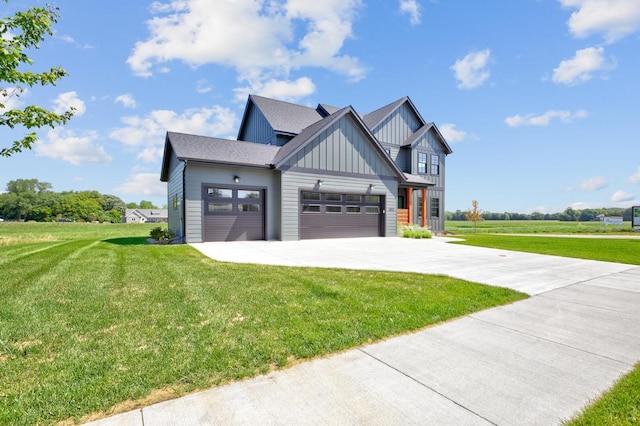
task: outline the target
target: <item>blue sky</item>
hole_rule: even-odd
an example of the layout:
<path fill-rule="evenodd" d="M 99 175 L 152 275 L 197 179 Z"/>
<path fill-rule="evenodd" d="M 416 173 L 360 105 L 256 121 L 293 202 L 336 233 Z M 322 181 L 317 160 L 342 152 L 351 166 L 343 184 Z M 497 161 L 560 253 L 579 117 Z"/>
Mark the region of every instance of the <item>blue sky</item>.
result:
<path fill-rule="evenodd" d="M 39 130 L 39 141 L 34 149 L 0 161 L 0 189 L 10 180 L 33 178 L 52 183 L 54 190 L 95 190 L 131 201 L 150 200 L 159 205 L 166 204 L 166 185 L 158 180 L 166 130 L 221 137 L 235 138 L 248 93 L 257 94 L 311 106 L 322 103 L 339 107 L 350 105 L 363 114 L 408 95 L 426 120 L 435 122 L 455 152 L 446 158 L 447 210 L 467 209 L 474 198 L 487 211 L 554 212 L 572 208 L 640 206 L 640 3 L 636 0 L 322 0 L 242 0 L 110 1 L 48 0 L 61 10 L 54 36 L 32 53 L 34 72 L 59 64 L 71 73 L 55 87 L 30 87 L 22 97 L 3 100 L 7 106 L 35 104 L 56 110 L 75 105 L 78 114 L 63 128 Z M 30 5 L 43 5 L 45 1 L 11 1 L 0 10 L 3 17 Z M 21 130 L 0 129 L 0 143 L 5 146 L 22 135 Z"/>

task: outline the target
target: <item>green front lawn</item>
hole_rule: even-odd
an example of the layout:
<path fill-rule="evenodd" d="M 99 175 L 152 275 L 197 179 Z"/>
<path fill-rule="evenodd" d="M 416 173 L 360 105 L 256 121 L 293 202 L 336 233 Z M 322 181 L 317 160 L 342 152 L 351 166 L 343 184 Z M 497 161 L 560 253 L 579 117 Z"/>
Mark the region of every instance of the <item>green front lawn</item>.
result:
<path fill-rule="evenodd" d="M 640 238 L 615 239 L 611 238 L 571 238 L 536 236 L 521 236 L 486 234 L 465 234 L 457 236 L 464 239 L 460 244 L 525 252 L 604 261 L 640 265 Z"/>
<path fill-rule="evenodd" d="M 109 414 L 292 365 L 299 360 L 317 357 L 435 324 L 461 315 L 526 298 L 522 293 L 444 277 L 416 274 L 231 264 L 212 261 L 187 245 L 146 245 L 150 226 L 83 224 L 1 224 L 0 234 L 0 424 L 51 424 L 68 419 L 80 421 L 92 413 Z"/>

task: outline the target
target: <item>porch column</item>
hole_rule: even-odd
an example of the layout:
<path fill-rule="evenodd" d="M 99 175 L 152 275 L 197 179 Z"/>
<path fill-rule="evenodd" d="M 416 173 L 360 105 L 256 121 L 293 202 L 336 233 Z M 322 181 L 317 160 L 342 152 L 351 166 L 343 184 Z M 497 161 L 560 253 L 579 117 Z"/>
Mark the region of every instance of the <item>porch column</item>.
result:
<path fill-rule="evenodd" d="M 422 208 L 421 223 L 421 227 L 426 227 L 427 220 L 426 220 L 428 212 L 427 211 L 427 191 L 426 187 L 421 189 L 422 195 Z"/>
<path fill-rule="evenodd" d="M 407 201 L 408 219 L 408 223 L 409 225 L 413 224 L 413 199 L 412 188 L 408 188 L 406 189 L 407 193 Z"/>

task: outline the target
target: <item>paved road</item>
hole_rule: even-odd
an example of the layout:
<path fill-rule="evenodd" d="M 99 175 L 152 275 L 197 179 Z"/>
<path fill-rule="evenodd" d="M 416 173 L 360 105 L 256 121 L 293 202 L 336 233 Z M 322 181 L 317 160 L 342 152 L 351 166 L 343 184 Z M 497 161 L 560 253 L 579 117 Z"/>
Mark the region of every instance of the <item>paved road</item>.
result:
<path fill-rule="evenodd" d="M 253 379 L 215 388 L 99 421 L 95 425 L 142 425 L 355 424 L 548 425 L 569 418 L 630 370 L 640 357 L 640 268 L 628 265 L 563 258 L 447 244 L 445 239 L 411 240 L 396 238 L 380 239 L 324 240 L 287 242 L 211 243 L 194 245 L 198 250 L 217 260 L 273 264 L 442 273 L 473 281 L 512 288 L 532 294 L 527 300 L 477 313 L 425 330 L 305 363 Z"/>

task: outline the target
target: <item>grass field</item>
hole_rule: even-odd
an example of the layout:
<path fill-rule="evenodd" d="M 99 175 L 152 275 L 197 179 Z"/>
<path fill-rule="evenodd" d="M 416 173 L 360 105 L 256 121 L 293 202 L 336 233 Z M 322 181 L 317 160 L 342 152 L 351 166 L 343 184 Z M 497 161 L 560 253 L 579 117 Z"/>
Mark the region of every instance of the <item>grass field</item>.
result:
<path fill-rule="evenodd" d="M 623 239 L 613 238 L 574 238 L 509 235 L 483 234 L 462 234 L 456 235 L 464 239 L 460 244 L 483 247 L 552 255 L 585 259 L 640 265 L 640 238 L 628 238 Z"/>
<path fill-rule="evenodd" d="M 527 296 L 510 290 L 471 283 L 446 277 L 415 274 L 229 264 L 212 261 L 187 245 L 148 245 L 145 240 L 152 225 L 50 224 L 0 223 L 0 402 L 0 424 L 52 424 L 62 421 L 76 422 L 97 415 L 127 410 L 196 390 L 263 373 L 308 359 L 418 329 L 478 310 L 522 299 Z"/>
<path fill-rule="evenodd" d="M 528 234 L 542 233 L 573 234 L 577 233 L 586 234 L 613 234 L 633 232 L 630 222 L 625 222 L 622 226 L 618 225 L 609 225 L 605 226 L 602 222 L 572 222 L 550 221 L 524 221 L 514 220 L 512 221 L 486 221 L 478 222 L 476 229 L 477 233 L 506 233 L 517 234 L 521 233 Z M 474 223 L 467 221 L 445 221 L 445 230 L 454 233 L 474 233 Z"/>

